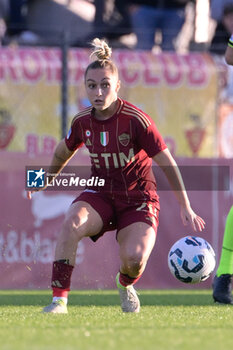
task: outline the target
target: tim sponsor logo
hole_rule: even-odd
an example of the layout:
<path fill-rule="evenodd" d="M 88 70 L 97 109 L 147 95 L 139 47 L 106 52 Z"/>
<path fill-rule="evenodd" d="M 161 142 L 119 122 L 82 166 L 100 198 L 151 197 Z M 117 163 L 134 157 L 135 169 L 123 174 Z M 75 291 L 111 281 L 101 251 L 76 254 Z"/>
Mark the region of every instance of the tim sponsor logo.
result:
<path fill-rule="evenodd" d="M 133 148 L 130 148 L 128 154 L 128 155 L 123 152 L 115 153 L 106 153 L 108 152 L 97 154 L 99 153 L 90 153 L 90 157 L 92 158 L 92 162 L 94 163 L 96 168 L 100 168 L 104 165 L 107 168 L 113 167 L 116 168 L 124 167 L 127 164 L 135 161 L 135 156 Z M 126 139 L 122 142 L 126 142 L 127 140 Z"/>

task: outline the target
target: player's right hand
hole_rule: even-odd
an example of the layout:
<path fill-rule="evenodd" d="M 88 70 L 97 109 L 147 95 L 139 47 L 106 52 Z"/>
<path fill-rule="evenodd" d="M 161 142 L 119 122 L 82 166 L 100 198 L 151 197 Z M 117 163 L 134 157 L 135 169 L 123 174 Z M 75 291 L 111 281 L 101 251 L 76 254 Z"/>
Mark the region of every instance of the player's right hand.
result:
<path fill-rule="evenodd" d="M 48 187 L 46 186 L 39 188 L 29 191 L 25 191 L 28 193 L 26 195 L 27 199 L 31 199 L 33 194 L 40 191 L 44 190 Z"/>
<path fill-rule="evenodd" d="M 32 196 L 32 194 L 36 191 L 27 191 L 27 199 L 31 200 Z"/>
<path fill-rule="evenodd" d="M 29 198 L 31 200 L 33 194 L 39 191 L 39 189 L 36 190 L 28 191 L 27 192 L 27 196 L 26 194 L 28 200 Z"/>

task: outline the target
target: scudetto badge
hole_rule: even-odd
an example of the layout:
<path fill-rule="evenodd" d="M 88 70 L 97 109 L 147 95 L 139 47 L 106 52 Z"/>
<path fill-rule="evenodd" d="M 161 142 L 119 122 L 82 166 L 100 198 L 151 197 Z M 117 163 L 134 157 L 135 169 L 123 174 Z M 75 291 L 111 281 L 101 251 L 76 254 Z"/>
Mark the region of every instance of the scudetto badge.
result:
<path fill-rule="evenodd" d="M 106 146 L 109 142 L 109 132 L 107 131 L 103 131 L 105 132 L 100 132 L 100 143 L 104 146 Z"/>

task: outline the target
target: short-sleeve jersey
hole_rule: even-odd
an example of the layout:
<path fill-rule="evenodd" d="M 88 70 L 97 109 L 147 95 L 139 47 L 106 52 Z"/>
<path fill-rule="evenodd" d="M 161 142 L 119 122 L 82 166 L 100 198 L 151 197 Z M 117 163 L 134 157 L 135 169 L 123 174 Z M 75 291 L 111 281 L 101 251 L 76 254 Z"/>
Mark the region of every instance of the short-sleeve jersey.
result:
<path fill-rule="evenodd" d="M 114 115 L 108 119 L 104 120 L 96 119 L 94 115 L 94 109 L 90 107 L 79 113 L 74 118 L 70 129 L 65 139 L 66 144 L 69 150 L 73 151 L 85 144 L 89 152 L 91 159 L 91 176 L 96 176 L 105 180 L 105 184 L 102 188 L 98 187 L 97 191 L 103 191 L 114 197 L 124 198 L 129 202 L 135 201 L 141 202 L 149 199 L 158 202 L 158 196 L 156 190 L 156 181 L 152 169 L 152 157 L 167 147 L 154 122 L 148 115 L 130 103 L 119 98 L 119 107 Z"/>

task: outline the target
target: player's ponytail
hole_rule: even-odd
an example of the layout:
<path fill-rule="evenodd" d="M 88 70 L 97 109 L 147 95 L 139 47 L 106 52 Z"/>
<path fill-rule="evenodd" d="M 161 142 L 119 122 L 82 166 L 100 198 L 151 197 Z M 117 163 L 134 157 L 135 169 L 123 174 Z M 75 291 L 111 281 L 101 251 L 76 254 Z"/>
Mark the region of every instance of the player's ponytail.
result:
<path fill-rule="evenodd" d="M 90 56 L 91 57 L 96 56 L 98 61 L 99 60 L 102 61 L 106 60 L 110 60 L 112 54 L 112 50 L 104 40 L 100 40 L 99 38 L 95 38 L 91 43 L 91 44 L 93 47 L 93 51 Z"/>
<path fill-rule="evenodd" d="M 89 69 L 93 69 L 106 68 L 111 70 L 114 75 L 115 73 L 118 77 L 118 70 L 115 64 L 111 59 L 112 54 L 112 50 L 108 45 L 106 41 L 98 38 L 96 38 L 92 40 L 91 44 L 93 48 L 90 58 L 94 57 L 94 55 L 96 59 L 93 62 L 89 64 L 85 72 L 85 79 Z"/>

